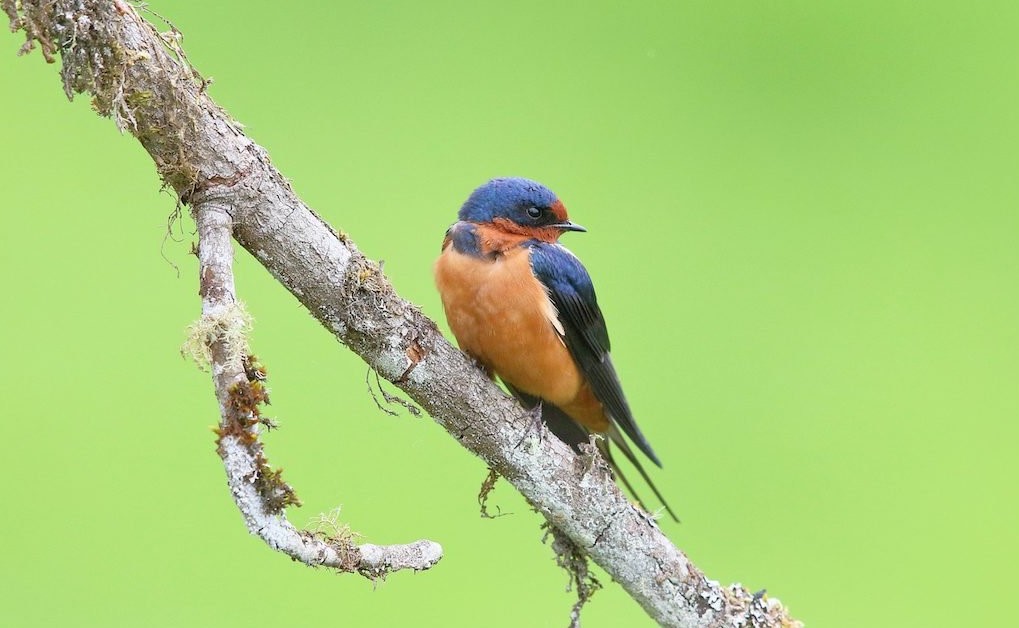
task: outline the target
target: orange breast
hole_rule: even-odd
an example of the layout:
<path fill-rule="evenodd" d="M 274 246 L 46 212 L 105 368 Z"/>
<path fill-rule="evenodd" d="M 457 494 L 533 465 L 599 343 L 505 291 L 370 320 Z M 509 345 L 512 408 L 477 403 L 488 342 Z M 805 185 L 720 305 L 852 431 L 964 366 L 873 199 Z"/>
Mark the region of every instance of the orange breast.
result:
<path fill-rule="evenodd" d="M 563 408 L 578 403 L 587 387 L 576 365 L 556 330 L 559 325 L 556 310 L 542 286 L 532 273 L 527 248 L 512 248 L 494 261 L 461 254 L 448 245 L 435 264 L 435 277 L 449 324 L 461 348 L 514 387 L 529 394 L 540 397 Z"/>

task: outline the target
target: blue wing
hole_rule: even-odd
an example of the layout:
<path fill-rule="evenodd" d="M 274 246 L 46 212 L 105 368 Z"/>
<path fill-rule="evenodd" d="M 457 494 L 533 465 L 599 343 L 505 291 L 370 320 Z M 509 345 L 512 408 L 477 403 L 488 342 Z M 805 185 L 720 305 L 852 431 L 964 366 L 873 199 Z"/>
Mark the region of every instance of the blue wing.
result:
<path fill-rule="evenodd" d="M 562 246 L 536 241 L 531 247 L 530 260 L 533 273 L 546 288 L 550 298 L 557 309 L 565 335 L 564 339 L 566 346 L 609 416 L 645 455 L 657 465 L 662 465 L 635 422 L 610 357 L 610 343 L 604 319 L 598 305 L 593 285 L 587 271 L 576 257 Z M 624 453 L 628 453 L 624 443 L 618 443 Z"/>

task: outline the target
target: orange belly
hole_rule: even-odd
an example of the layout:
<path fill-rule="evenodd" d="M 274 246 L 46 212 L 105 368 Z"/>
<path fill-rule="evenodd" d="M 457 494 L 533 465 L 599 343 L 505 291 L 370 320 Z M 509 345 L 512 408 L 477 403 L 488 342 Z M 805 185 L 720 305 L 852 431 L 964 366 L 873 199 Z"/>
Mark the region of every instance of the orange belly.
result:
<path fill-rule="evenodd" d="M 435 264 L 435 276 L 449 325 L 462 349 L 515 388 L 553 403 L 584 424 L 589 422 L 567 410 L 571 405 L 589 415 L 593 397 L 560 335 L 557 313 L 543 287 L 531 271 L 527 248 L 513 248 L 494 261 L 461 254 L 448 245 Z M 598 414 L 602 416 L 601 405 L 597 404 Z M 601 423 L 591 416 L 590 422 Z"/>

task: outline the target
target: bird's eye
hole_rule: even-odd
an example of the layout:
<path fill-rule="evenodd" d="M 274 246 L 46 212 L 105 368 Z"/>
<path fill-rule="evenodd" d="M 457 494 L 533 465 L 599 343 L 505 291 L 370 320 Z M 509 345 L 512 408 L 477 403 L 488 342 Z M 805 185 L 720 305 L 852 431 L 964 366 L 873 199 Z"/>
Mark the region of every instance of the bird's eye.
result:
<path fill-rule="evenodd" d="M 526 211 L 529 217 L 536 219 L 540 217 L 543 213 L 542 209 L 535 207 L 528 207 Z"/>

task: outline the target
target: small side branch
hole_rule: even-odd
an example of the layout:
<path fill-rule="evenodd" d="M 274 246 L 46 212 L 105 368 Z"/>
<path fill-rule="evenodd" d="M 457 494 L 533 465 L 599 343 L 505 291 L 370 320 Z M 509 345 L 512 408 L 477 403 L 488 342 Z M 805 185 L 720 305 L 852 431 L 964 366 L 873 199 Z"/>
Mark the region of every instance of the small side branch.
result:
<path fill-rule="evenodd" d="M 425 539 L 403 546 L 354 545 L 351 534 L 324 534 L 296 530 L 285 517 L 284 509 L 299 502 L 292 488 L 282 480 L 280 472 L 270 467 L 259 439 L 260 427 L 268 421 L 261 416 L 260 406 L 267 401 L 265 369 L 249 353 L 246 341 L 250 320 L 236 296 L 232 269 L 233 253 L 231 238 L 232 220 L 225 207 L 209 202 L 193 208 L 199 236 L 200 292 L 202 299 L 202 319 L 192 330 L 193 334 L 203 336 L 221 415 L 218 431 L 217 451 L 223 460 L 231 493 L 250 531 L 264 540 L 269 546 L 311 566 L 323 566 L 346 572 L 356 572 L 372 579 L 384 578 L 390 572 L 404 569 L 425 570 L 436 564 L 443 557 L 440 544 Z"/>

